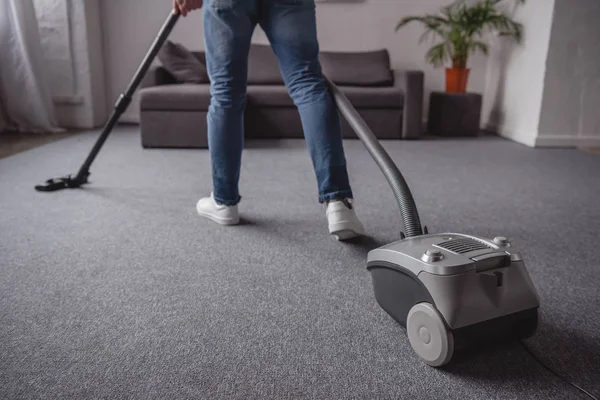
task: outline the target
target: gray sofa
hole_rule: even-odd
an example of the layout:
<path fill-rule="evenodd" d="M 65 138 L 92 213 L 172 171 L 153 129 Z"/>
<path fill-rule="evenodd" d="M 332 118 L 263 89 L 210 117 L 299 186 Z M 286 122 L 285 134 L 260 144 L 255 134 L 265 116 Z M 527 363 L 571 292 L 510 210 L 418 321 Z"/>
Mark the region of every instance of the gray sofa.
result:
<path fill-rule="evenodd" d="M 423 125 L 423 99 L 424 75 L 422 71 L 403 71 L 391 69 L 387 50 L 364 52 L 321 52 L 320 57 L 323 73 L 342 90 L 379 139 L 415 139 L 421 136 Z M 160 147 L 207 148 L 207 112 L 210 102 L 210 83 L 180 83 L 163 66 L 157 65 L 150 70 L 140 90 L 140 121 L 142 146 L 146 148 Z M 283 82 L 275 56 L 269 46 L 252 44 L 249 54 L 247 100 L 245 112 L 245 138 L 304 138 L 299 114 Z M 356 138 L 355 134 L 346 122 L 342 119 L 343 138 Z M 204 52 L 192 52 L 201 62 L 205 63 Z"/>

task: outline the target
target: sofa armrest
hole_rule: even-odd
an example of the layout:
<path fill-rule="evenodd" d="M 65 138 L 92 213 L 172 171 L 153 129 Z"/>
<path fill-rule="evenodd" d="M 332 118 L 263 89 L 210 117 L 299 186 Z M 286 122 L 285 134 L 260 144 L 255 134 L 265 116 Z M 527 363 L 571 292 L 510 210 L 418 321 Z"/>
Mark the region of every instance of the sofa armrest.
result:
<path fill-rule="evenodd" d="M 416 70 L 403 71 L 401 70 L 394 70 L 394 74 L 395 86 L 401 88 L 404 93 L 403 122 L 403 130 L 401 136 L 406 139 L 413 139 L 421 137 L 423 129 L 423 110 L 424 88 L 424 72 Z"/>
<path fill-rule="evenodd" d="M 176 83 L 176 81 L 172 75 L 163 67 L 160 65 L 152 65 L 148 70 L 146 74 L 140 83 L 139 89 L 143 89 L 143 88 L 162 85 Z"/>

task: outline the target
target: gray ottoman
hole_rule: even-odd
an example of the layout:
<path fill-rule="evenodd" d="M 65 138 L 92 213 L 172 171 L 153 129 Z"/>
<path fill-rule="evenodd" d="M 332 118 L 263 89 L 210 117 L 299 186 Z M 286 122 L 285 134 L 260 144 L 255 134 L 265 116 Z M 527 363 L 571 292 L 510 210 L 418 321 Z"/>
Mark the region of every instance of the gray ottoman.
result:
<path fill-rule="evenodd" d="M 458 137 L 459 136 L 477 136 L 480 131 L 480 125 L 482 101 L 482 95 L 475 93 L 461 93 L 431 92 L 430 99 L 427 130 L 429 135 Z"/>

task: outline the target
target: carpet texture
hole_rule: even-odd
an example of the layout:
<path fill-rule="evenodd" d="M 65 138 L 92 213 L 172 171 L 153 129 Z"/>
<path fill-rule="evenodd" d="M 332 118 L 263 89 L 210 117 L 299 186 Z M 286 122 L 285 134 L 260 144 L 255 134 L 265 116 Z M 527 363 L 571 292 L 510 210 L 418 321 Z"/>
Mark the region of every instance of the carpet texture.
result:
<path fill-rule="evenodd" d="M 429 368 L 414 355 L 403 329 L 376 304 L 365 263 L 368 250 L 398 239 L 402 224 L 392 192 L 360 141 L 344 142 L 359 215 L 370 237 L 342 244 L 327 236 L 324 210 L 316 201 L 316 184 L 304 141 L 249 141 L 244 154 L 241 189 L 243 225 L 225 228 L 196 217 L 195 201 L 210 190 L 209 155 L 204 150 L 143 150 L 137 129 L 120 126 L 111 136 L 92 167 L 91 184 L 81 189 L 39 194 L 32 187 L 49 178 L 76 172 L 95 141 L 97 132 L 76 136 L 0 160 L 0 399 L 462 399 L 581 399 L 583 395 L 542 368 L 519 344 L 507 344 L 459 357 L 445 369 Z M 487 236 L 506 235 L 521 249 L 542 301 L 542 323 L 538 335 L 527 341 L 533 351 L 560 373 L 600 397 L 600 157 L 575 150 L 530 148 L 497 138 L 383 142 L 412 188 L 423 222 L 432 232 L 453 231 Z"/>

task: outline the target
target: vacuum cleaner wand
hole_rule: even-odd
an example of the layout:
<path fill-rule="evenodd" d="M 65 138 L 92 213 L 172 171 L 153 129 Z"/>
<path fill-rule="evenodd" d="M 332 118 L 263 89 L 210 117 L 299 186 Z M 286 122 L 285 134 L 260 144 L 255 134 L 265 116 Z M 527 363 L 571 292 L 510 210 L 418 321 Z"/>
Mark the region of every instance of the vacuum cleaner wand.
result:
<path fill-rule="evenodd" d="M 339 110 L 361 140 L 381 170 L 390 185 L 398 203 L 406 232 L 403 234 L 407 237 L 418 236 L 426 232 L 427 228 L 422 228 L 417 208 L 411 192 L 406 182 L 398 168 L 376 138 L 368 126 L 355 109 L 347 98 L 333 82 L 326 77 L 330 89 Z"/>
<path fill-rule="evenodd" d="M 69 188 L 77 188 L 88 182 L 88 178 L 90 174 L 89 169 L 91 165 L 118 121 L 130 104 L 132 97 L 151 65 L 159 51 L 170 34 L 180 16 L 178 13 L 171 12 L 138 69 L 126 90 L 119 98 L 116 103 L 112 114 L 105 125 L 101 134 L 75 177 L 69 175 L 64 177 L 47 180 L 44 184 L 34 186 L 37 191 L 49 192 Z"/>

